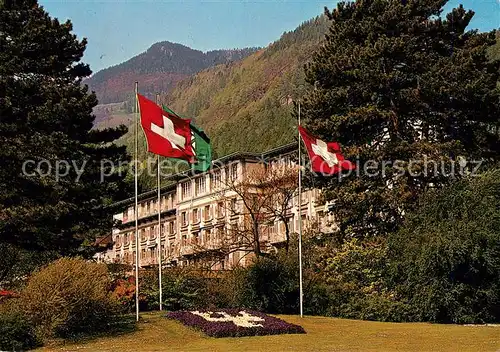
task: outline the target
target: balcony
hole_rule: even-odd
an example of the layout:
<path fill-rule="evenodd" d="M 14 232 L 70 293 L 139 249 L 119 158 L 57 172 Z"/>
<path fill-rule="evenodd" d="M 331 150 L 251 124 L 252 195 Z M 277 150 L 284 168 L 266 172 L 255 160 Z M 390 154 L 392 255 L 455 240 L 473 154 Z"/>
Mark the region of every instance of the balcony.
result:
<path fill-rule="evenodd" d="M 141 266 L 156 265 L 158 264 L 157 258 L 145 258 L 140 260 Z"/>
<path fill-rule="evenodd" d="M 211 240 L 207 242 L 204 247 L 205 248 L 208 250 L 216 250 L 221 248 L 222 246 L 222 241 L 220 240 Z"/>
<path fill-rule="evenodd" d="M 190 255 L 194 254 L 195 251 L 193 246 L 191 245 L 185 245 L 181 247 L 180 252 L 181 255 Z"/>

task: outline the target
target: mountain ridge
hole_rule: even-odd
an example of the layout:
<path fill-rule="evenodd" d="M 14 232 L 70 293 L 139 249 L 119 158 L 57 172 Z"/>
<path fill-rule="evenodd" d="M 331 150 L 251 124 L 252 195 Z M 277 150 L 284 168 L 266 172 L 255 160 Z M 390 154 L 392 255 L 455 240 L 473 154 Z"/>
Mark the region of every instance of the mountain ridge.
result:
<path fill-rule="evenodd" d="M 221 49 L 204 52 L 190 48 L 182 44 L 164 41 L 153 44 L 145 51 L 119 64 L 103 69 L 86 79 L 83 83 L 89 85 L 90 89 L 96 92 L 100 104 L 118 103 L 125 101 L 133 96 L 134 82 L 141 82 L 141 91 L 147 95 L 151 95 L 168 92 L 180 81 L 199 71 L 218 64 L 240 60 L 254 52 L 259 48 L 227 49 Z"/>

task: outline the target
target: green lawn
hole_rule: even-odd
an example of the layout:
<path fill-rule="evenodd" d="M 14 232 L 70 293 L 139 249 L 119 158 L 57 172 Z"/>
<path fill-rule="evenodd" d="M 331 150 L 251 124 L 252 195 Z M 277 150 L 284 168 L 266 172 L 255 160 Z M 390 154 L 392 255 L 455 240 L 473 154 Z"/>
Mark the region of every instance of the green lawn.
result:
<path fill-rule="evenodd" d="M 141 314 L 142 320 L 137 330 L 106 337 L 98 337 L 91 340 L 75 343 L 58 344 L 40 349 L 40 351 L 108 351 L 132 352 L 151 351 L 263 351 L 267 352 L 278 351 L 441 351 L 500 351 L 500 326 L 465 326 L 418 323 L 388 323 L 360 321 L 318 317 L 278 316 L 286 321 L 303 326 L 308 333 L 304 335 L 287 335 L 233 338 L 209 338 L 180 324 L 162 317 L 161 312 Z"/>

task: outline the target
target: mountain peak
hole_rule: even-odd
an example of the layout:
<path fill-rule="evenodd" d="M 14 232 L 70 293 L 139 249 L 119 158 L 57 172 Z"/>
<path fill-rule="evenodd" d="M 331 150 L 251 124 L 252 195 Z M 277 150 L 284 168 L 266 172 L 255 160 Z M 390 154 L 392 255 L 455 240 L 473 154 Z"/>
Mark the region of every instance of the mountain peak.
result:
<path fill-rule="evenodd" d="M 206 53 L 193 49 L 181 44 L 167 41 L 161 41 L 153 44 L 144 52 L 120 64 L 101 70 L 85 81 L 96 93 L 100 104 L 121 102 L 127 100 L 133 93 L 133 86 L 135 81 L 139 82 L 140 91 L 145 94 L 165 93 L 171 90 L 178 81 L 209 67 L 230 61 L 240 60 L 256 51 L 256 48 L 252 48 L 210 51 Z"/>

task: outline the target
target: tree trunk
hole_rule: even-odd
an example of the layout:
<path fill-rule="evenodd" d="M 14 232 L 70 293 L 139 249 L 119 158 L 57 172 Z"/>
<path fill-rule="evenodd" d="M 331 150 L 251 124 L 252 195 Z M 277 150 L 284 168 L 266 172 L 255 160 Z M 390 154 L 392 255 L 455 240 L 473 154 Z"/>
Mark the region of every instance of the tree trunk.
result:
<path fill-rule="evenodd" d="M 255 221 L 255 219 L 253 224 L 254 246 L 254 252 L 257 257 L 259 257 L 262 255 L 260 247 L 259 227 L 258 221 Z"/>

